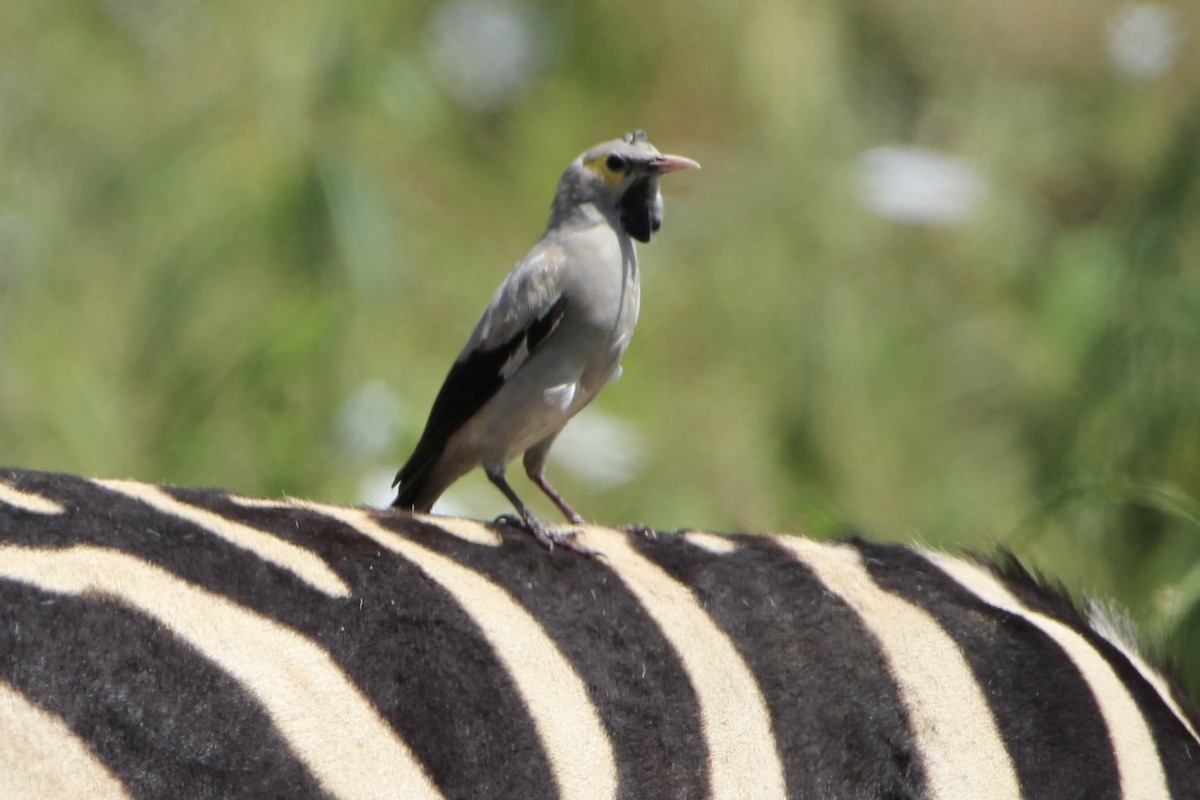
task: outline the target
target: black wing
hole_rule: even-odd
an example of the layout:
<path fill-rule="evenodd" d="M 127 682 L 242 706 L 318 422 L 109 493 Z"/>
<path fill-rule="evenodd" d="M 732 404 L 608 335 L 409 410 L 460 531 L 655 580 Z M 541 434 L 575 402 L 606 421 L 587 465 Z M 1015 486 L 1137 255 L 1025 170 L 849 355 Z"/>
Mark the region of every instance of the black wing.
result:
<path fill-rule="evenodd" d="M 556 329 L 566 309 L 568 299 L 562 294 L 547 311 L 503 344 L 494 348 L 469 352 L 452 366 L 435 400 L 424 430 L 412 455 L 396 475 L 393 485 L 401 487 L 393 506 L 412 508 L 421 490 L 425 477 L 441 455 L 450 437 L 457 431 L 488 402 L 519 367 Z"/>

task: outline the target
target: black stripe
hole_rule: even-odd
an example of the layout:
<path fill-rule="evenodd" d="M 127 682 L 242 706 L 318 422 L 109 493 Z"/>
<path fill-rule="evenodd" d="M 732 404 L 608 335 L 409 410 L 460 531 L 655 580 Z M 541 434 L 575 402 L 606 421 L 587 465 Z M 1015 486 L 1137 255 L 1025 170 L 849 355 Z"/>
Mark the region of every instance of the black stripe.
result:
<path fill-rule="evenodd" d="M 504 588 L 538 620 L 582 678 L 616 749 L 620 798 L 702 798 L 708 796 L 707 758 L 697 700 L 682 664 L 656 624 L 622 581 L 605 568 L 603 559 L 586 559 L 562 550 L 548 555 L 526 532 L 500 526 L 504 541 L 500 548 L 474 545 L 435 529 L 412 536 L 422 544 L 465 564 Z M 412 535 L 393 525 L 398 534 Z"/>
<path fill-rule="evenodd" d="M 554 785 L 548 762 L 514 686 L 475 624 L 442 589 L 410 565 L 358 533 L 326 517 L 295 509 L 251 509 L 235 504 L 219 491 L 168 488 L 170 495 L 313 550 L 351 586 L 352 597 L 335 600 L 314 589 L 287 570 L 272 565 L 192 524 L 86 481 L 62 476 L 27 476 L 19 487 L 65 504 L 69 511 L 62 515 L 22 515 L 24 524 L 0 528 L 20 543 L 52 547 L 84 542 L 131 553 L 298 631 L 321 644 L 405 740 L 447 796 L 495 796 L 552 797 Z M 503 767 L 519 763 L 520 774 Z"/>
<path fill-rule="evenodd" d="M 960 648 L 986 698 L 1014 764 L 1025 797 L 1086 797 L 1093 800 L 1119 799 L 1119 778 L 1113 750 L 1101 712 L 1081 673 L 1056 643 L 1026 619 L 987 605 L 914 551 L 897 545 L 876 544 L 855 540 L 869 571 L 881 588 L 909 600 L 931 614 Z"/>
<path fill-rule="evenodd" d="M 1105 659 L 1130 693 L 1149 726 L 1173 797 L 1200 797 L 1200 770 L 1196 766 L 1200 759 L 1200 746 L 1162 699 L 1157 690 L 1149 684 L 1137 669 L 1121 651 L 1105 638 L 1094 631 L 1083 615 L 1061 588 L 1037 579 L 1010 558 L 993 568 L 996 574 L 1007 579 L 1007 585 L 1025 605 L 1072 627 Z M 1188 711 L 1186 702 L 1181 710 Z"/>
<path fill-rule="evenodd" d="M 410 563 L 347 526 L 324 515 L 296 508 L 245 508 L 218 494 L 188 490 L 171 490 L 177 497 L 256 527 L 287 532 L 319 554 L 350 585 L 353 597 L 343 600 L 324 599 L 315 604 L 296 594 L 271 590 L 255 593 L 251 606 L 318 641 L 411 748 L 446 797 L 518 797 L 534 799 L 557 797 L 549 762 L 516 687 L 476 623 L 445 590 Z M 443 530 L 431 529 L 429 536 L 445 538 Z M 414 521 L 410 524 L 425 533 L 426 527 Z M 414 539 L 412 531 L 397 531 Z"/>
<path fill-rule="evenodd" d="M 259 555 L 230 543 L 198 525 L 156 509 L 143 502 L 84 480 L 66 476 L 31 474 L 22 479 L 19 487 L 62 504 L 67 510 L 61 515 L 24 515 L 23 524 L 0 527 L 0 540 L 41 548 L 88 544 L 123 552 L 178 575 L 191 582 L 253 609 L 287 599 L 305 608 L 315 608 L 331 599 L 289 570 L 264 561 Z M 224 493 L 210 490 L 178 490 L 162 487 L 168 494 L 188 502 L 205 498 L 224 498 Z M 303 544 L 303 533 L 281 524 L 262 528 L 278 539 Z M 13 512 L 11 507 L 0 502 L 0 514 Z M 245 523 L 247 515 L 238 507 L 240 521 Z"/>
<path fill-rule="evenodd" d="M 1200 798 L 1200 746 L 1174 714 L 1162 701 L 1158 693 L 1120 652 L 1107 641 L 1095 645 L 1099 651 L 1113 665 L 1117 675 L 1129 690 L 1150 727 L 1166 777 L 1171 796 L 1181 798 Z"/>
<path fill-rule="evenodd" d="M 409 743 L 447 796 L 554 797 L 552 770 L 515 687 L 475 623 L 444 590 L 415 568 L 345 525 L 300 509 L 251 509 L 235 504 L 219 491 L 170 489 L 173 496 L 313 550 L 352 587 L 352 598 L 331 599 L 292 574 L 185 521 L 76 477 L 8 471 L 0 476 L 15 487 L 64 504 L 62 515 L 31 514 L 0 502 L 0 540 L 47 548 L 89 543 L 131 553 L 298 630 L 323 646 Z M 62 715 L 139 796 L 320 796 L 319 789 L 277 735 L 257 703 L 228 676 L 139 613 L 0 581 L 0 674 L 39 705 Z M 742 538 L 739 552 L 717 556 L 669 535 L 655 542 L 635 539 L 635 547 L 692 589 L 755 672 L 772 715 L 789 790 L 793 796 L 921 796 L 924 782 L 908 722 L 877 647 L 854 613 L 829 595 L 802 564 L 781 555 L 769 540 Z M 402 515 L 380 518 L 399 533 L 476 569 L 507 590 L 539 620 L 582 676 L 616 747 L 622 797 L 702 797 L 708 792 L 699 710 L 681 663 L 651 619 L 603 561 L 541 551 L 526 534 L 506 529 L 501 549 L 473 545 Z M 927 609 L 962 649 L 995 715 L 1027 796 L 1116 797 L 1116 768 L 1099 709 L 1074 665 L 1050 638 L 1022 618 L 988 607 L 911 549 L 854 542 L 878 585 Z M 1148 717 L 1173 795 L 1200 796 L 1196 743 L 1120 651 L 1088 628 L 1073 606 L 1033 582 L 1010 579 L 1009 586 L 1026 604 L 1077 629 L 1110 664 Z"/>
<path fill-rule="evenodd" d="M 137 798 L 325 797 L 314 778 L 290 752 L 257 702 L 225 673 L 143 615 L 115 605 L 45 592 L 30 586 L 0 579 L 0 675 L 34 704 L 61 717 Z"/>
<path fill-rule="evenodd" d="M 738 537 L 738 551 L 717 556 L 674 536 L 660 535 L 657 541 L 640 541 L 639 550 L 692 590 L 714 620 L 727 633 L 757 678 L 770 711 L 790 797 L 913 798 L 925 796 L 925 777 L 907 716 L 880 650 L 854 611 L 830 594 L 805 565 L 784 554 L 768 540 Z"/>

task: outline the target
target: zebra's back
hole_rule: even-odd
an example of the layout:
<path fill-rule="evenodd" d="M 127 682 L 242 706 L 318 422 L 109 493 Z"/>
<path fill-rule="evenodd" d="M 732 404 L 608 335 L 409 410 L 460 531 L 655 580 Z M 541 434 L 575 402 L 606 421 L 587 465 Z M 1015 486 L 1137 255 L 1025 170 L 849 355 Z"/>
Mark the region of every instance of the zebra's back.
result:
<path fill-rule="evenodd" d="M 0 777 L 0 797 L 89 796 L 173 797 L 804 798 L 1200 798 L 1200 743 L 1189 707 L 1131 648 L 1102 637 L 1071 605 L 1012 566 L 1002 570 L 911 548 L 858 541 L 816 543 L 802 538 L 685 533 L 649 540 L 601 528 L 587 529 L 587 544 L 604 552 L 600 560 L 543 552 L 527 535 L 460 520 L 241 498 L 220 492 L 16 471 L 0 471 L 0 762 L 14 766 Z"/>

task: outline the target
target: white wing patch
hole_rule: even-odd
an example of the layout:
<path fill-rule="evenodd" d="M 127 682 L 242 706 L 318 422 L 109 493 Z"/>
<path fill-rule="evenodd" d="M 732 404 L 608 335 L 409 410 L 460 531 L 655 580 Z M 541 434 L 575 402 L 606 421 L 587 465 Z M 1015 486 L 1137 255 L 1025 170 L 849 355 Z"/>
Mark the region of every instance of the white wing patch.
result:
<path fill-rule="evenodd" d="M 528 339 L 523 337 L 520 345 L 512 354 L 504 364 L 500 371 L 500 375 L 503 380 L 508 381 L 521 367 L 527 361 L 530 354 L 528 347 Z"/>
<path fill-rule="evenodd" d="M 574 382 L 568 382 L 547 388 L 543 393 L 547 404 L 563 412 L 569 411 L 576 395 L 578 383 Z"/>

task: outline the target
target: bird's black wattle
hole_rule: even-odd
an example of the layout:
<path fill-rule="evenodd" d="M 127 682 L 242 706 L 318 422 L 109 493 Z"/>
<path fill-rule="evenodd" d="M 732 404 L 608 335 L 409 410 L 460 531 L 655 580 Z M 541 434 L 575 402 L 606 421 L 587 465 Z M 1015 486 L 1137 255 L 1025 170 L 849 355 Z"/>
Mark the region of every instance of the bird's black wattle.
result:
<path fill-rule="evenodd" d="M 661 228 L 662 214 L 662 203 L 657 179 L 648 176 L 639 179 L 632 184 L 622 197 L 619 204 L 621 222 L 624 229 L 631 237 L 642 242 L 649 242 L 653 234 Z"/>

